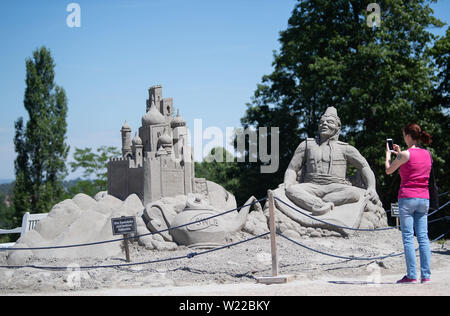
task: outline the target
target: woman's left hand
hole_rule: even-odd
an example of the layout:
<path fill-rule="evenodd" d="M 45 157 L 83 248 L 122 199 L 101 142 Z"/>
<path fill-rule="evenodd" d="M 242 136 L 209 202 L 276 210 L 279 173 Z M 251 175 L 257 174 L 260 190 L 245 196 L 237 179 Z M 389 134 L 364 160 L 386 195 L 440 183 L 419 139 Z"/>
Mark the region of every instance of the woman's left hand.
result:
<path fill-rule="evenodd" d="M 394 153 L 398 155 L 401 154 L 401 150 L 399 145 L 395 144 L 393 145 L 394 151 Z"/>

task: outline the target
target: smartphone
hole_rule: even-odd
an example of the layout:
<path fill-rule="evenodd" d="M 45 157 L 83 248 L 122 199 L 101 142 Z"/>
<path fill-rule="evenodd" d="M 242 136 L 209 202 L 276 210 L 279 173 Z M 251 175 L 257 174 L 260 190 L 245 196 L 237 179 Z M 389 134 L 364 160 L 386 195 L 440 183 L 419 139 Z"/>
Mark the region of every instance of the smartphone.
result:
<path fill-rule="evenodd" d="M 393 142 L 393 140 L 389 138 L 389 139 L 386 140 L 388 144 L 388 147 L 390 151 L 394 151 Z"/>

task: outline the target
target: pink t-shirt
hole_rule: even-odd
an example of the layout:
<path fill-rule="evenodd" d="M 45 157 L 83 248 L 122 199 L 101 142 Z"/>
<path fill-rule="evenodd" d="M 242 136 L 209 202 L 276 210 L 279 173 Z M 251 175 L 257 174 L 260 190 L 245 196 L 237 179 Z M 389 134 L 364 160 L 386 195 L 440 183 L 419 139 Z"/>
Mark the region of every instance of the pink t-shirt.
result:
<path fill-rule="evenodd" d="M 420 198 L 429 199 L 429 195 L 428 184 L 432 163 L 431 155 L 427 150 L 419 148 L 410 148 L 408 150 L 410 154 L 409 160 L 405 164 L 401 165 L 399 171 L 401 179 L 400 189 L 398 195 L 398 199 L 403 198 Z"/>

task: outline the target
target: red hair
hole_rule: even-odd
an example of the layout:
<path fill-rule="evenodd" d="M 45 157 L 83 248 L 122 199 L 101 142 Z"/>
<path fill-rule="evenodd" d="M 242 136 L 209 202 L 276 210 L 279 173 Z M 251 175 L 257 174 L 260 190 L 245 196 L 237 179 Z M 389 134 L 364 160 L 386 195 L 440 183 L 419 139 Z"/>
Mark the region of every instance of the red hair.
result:
<path fill-rule="evenodd" d="M 402 129 L 405 134 L 406 135 L 410 135 L 412 139 L 417 141 L 420 140 L 424 145 L 428 145 L 432 142 L 430 134 L 422 130 L 420 126 L 416 123 L 412 123 L 407 125 Z"/>

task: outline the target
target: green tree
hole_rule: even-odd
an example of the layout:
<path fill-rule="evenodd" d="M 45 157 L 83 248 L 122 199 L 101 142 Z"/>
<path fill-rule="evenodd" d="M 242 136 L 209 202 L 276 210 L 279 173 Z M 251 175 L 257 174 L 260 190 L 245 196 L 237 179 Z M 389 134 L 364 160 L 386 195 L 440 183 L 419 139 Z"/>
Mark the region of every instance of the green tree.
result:
<path fill-rule="evenodd" d="M 432 147 L 435 154 L 434 165 L 434 169 L 440 193 L 445 195 L 440 196 L 441 206 L 449 200 L 450 194 L 444 194 L 450 190 L 450 181 L 448 175 L 448 165 L 450 162 L 450 152 L 448 149 L 450 146 L 450 139 L 446 135 L 450 135 L 449 97 L 450 73 L 449 60 L 450 62 L 450 28 L 447 28 L 445 36 L 436 41 L 434 45 L 430 48 L 429 53 L 433 60 L 433 65 L 436 70 L 434 80 L 433 98 L 432 101 L 436 107 L 443 107 L 443 112 L 432 112 L 428 114 L 433 117 L 435 122 L 442 122 L 435 125 L 436 130 L 432 132 L 433 140 Z M 448 231 L 449 227 L 448 221 L 440 221 L 432 225 L 430 231 L 440 233 Z M 448 206 L 433 216 L 429 220 L 440 218 L 444 216 L 450 216 L 450 208 Z"/>
<path fill-rule="evenodd" d="M 14 213 L 14 209 L 13 205 L 9 205 L 8 196 L 2 193 L 0 193 L 0 229 L 11 229 L 15 228 Z M 6 235 L 0 235 L 0 243 L 6 243 L 11 241 L 17 239 L 17 236 Z"/>
<path fill-rule="evenodd" d="M 433 101 L 435 84 L 434 80 L 436 68 L 433 63 L 433 57 L 428 51 L 436 37 L 427 30 L 431 27 L 440 27 L 444 24 L 434 17 L 427 0 L 394 1 L 388 0 L 377 1 L 381 8 L 381 26 L 369 28 L 366 23 L 368 1 L 344 0 L 329 1 L 325 0 L 303 0 L 296 5 L 288 22 L 288 28 L 280 33 L 281 51 L 274 53 L 273 72 L 263 77 L 241 122 L 244 127 L 258 127 L 263 126 L 280 128 L 280 170 L 269 179 L 267 175 L 258 174 L 259 165 L 255 163 L 240 164 L 242 182 L 251 177 L 256 177 L 252 182 L 253 190 L 263 197 L 267 189 L 272 188 L 283 181 L 283 173 L 300 141 L 307 137 L 314 137 L 317 133 L 319 119 L 328 106 L 336 107 L 342 122 L 341 138 L 355 146 L 367 159 L 377 177 L 377 190 L 386 207 L 396 199 L 396 190 L 400 178 L 387 176 L 384 172 L 385 138 L 390 137 L 402 145 L 401 127 L 410 122 L 417 122 L 434 136 L 434 145 L 448 136 L 448 115 L 444 113 L 443 105 Z M 434 150 L 434 159 L 443 162 L 448 151 L 442 152 Z"/>
<path fill-rule="evenodd" d="M 232 154 L 227 151 L 222 147 L 214 147 L 202 162 L 195 162 L 195 176 L 198 178 L 203 178 L 221 185 L 227 190 L 233 194 L 239 202 L 243 201 L 246 197 L 241 194 L 239 179 L 239 170 L 236 162 Z M 222 162 L 218 162 L 216 158 L 222 157 Z"/>
<path fill-rule="evenodd" d="M 15 123 L 15 135 L 14 142 L 17 155 L 15 162 L 15 169 L 16 181 L 14 189 L 14 205 L 18 222 L 25 212 L 37 213 L 48 212 L 53 204 L 61 200 L 64 193 L 62 181 L 67 173 L 65 162 L 68 153 L 69 147 L 65 142 L 67 126 L 66 120 L 67 112 L 67 100 L 64 89 L 55 85 L 54 80 L 55 75 L 54 70 L 55 65 L 50 52 L 45 46 L 33 52 L 33 57 L 26 60 L 26 87 L 24 99 L 24 106 L 28 114 L 29 118 L 25 126 L 22 116 Z"/>
<path fill-rule="evenodd" d="M 109 159 L 121 155 L 121 152 L 115 147 L 101 146 L 96 151 L 97 153 L 92 152 L 92 148 L 85 148 L 83 149 L 75 148 L 74 159 L 75 161 L 70 163 L 71 171 L 74 172 L 79 169 L 83 170 L 83 179 L 77 182 L 77 184 L 69 189 L 69 198 L 78 193 L 84 193 L 88 195 L 93 196 L 99 192 L 107 190 L 107 164 Z"/>

